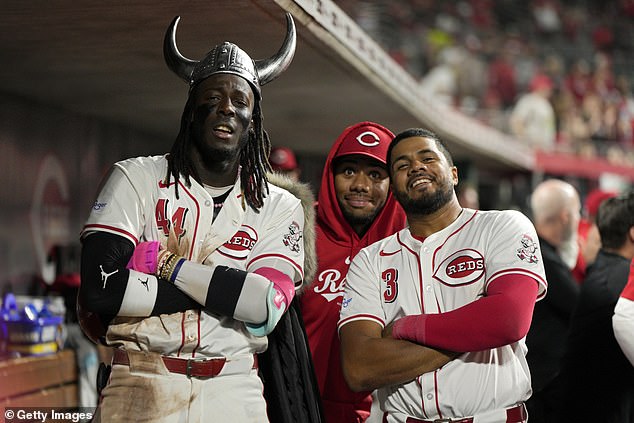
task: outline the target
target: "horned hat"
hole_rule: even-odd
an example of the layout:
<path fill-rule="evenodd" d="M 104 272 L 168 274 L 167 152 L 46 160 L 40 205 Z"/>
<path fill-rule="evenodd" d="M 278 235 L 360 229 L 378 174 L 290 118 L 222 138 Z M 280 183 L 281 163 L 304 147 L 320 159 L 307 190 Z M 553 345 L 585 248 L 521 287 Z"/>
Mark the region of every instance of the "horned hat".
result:
<path fill-rule="evenodd" d="M 293 19 L 290 14 L 286 12 L 287 30 L 285 39 L 277 53 L 268 59 L 254 60 L 243 50 L 235 44 L 226 41 L 217 45 L 199 61 L 186 58 L 179 52 L 176 42 L 176 30 L 180 17 L 175 17 L 168 28 L 164 41 L 164 57 L 169 68 L 179 77 L 189 83 L 190 88 L 212 75 L 222 73 L 237 75 L 247 80 L 252 87 L 257 98 L 261 98 L 261 87 L 276 78 L 287 69 L 293 58 L 296 46 L 296 31 Z"/>

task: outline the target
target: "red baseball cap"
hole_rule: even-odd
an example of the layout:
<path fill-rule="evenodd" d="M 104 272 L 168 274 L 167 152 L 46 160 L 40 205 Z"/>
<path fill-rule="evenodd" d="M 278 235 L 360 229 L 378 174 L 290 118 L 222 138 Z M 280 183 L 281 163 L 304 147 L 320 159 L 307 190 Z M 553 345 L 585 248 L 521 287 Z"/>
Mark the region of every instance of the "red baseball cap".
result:
<path fill-rule="evenodd" d="M 296 158 L 294 152 L 290 148 L 284 147 L 275 147 L 271 149 L 269 161 L 273 170 L 276 171 L 288 171 L 296 169 L 298 166 Z"/>
<path fill-rule="evenodd" d="M 585 200 L 585 207 L 587 212 L 589 216 L 593 217 L 597 215 L 599 207 L 603 201 L 616 196 L 616 193 L 599 189 L 596 189 L 589 192 Z"/>
<path fill-rule="evenodd" d="M 334 158 L 337 158 L 348 155 L 361 155 L 368 156 L 375 159 L 384 164 L 388 161 L 386 158 L 389 145 L 394 137 L 394 134 L 388 129 L 376 123 L 367 122 L 361 122 L 346 128 L 342 134 L 343 139 Z"/>

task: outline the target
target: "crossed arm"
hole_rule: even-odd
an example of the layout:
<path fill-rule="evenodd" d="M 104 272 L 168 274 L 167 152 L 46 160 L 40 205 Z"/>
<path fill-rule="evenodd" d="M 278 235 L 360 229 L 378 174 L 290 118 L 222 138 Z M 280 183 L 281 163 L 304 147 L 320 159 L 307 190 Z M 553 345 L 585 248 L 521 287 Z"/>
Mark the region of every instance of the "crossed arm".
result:
<path fill-rule="evenodd" d="M 81 301 L 87 309 L 101 316 L 102 321 L 108 322 L 119 313 L 127 290 L 131 271 L 126 266 L 136 247 L 130 241 L 123 237 L 105 232 L 98 232 L 86 236 L 83 240 L 82 246 L 81 269 L 81 284 L 79 294 Z M 143 309 L 138 312 L 146 317 L 183 311 L 190 309 L 200 309 L 201 305 L 168 282 L 160 279 L 155 282 L 150 281 L 149 277 L 141 276 L 141 287 L 147 287 L 146 292 L 141 294 L 147 298 L 138 298 L 139 304 L 144 304 Z"/>
<path fill-rule="evenodd" d="M 158 247 L 153 250 L 144 249 L 149 243 L 135 247 L 130 241 L 120 236 L 107 233 L 97 232 L 86 236 L 83 241 L 82 256 L 82 284 L 80 290 L 80 302 L 89 310 L 98 314 L 103 322 L 108 322 L 115 316 L 145 317 L 194 309 L 204 309 L 210 312 L 231 317 L 245 322 L 249 330 L 256 336 L 263 336 L 272 330 L 294 295 L 294 284 L 290 277 L 272 268 L 261 268 L 252 273 L 223 266 L 208 266 L 178 258 L 178 272 L 171 273 L 169 278 L 156 276 L 156 266 Z M 154 261 L 153 266 L 145 266 L 144 260 Z"/>
<path fill-rule="evenodd" d="M 421 374 L 436 370 L 455 358 L 459 354 L 447 351 L 436 350 L 407 341 L 394 339 L 390 337 L 382 337 L 382 328 L 378 323 L 368 320 L 357 320 L 345 324 L 340 329 L 342 365 L 344 376 L 350 388 L 354 391 L 368 391 L 385 386 L 409 382 Z"/>
<path fill-rule="evenodd" d="M 340 329 L 343 369 L 346 380 L 352 390 L 371 390 L 384 386 L 409 382 L 421 374 L 436 370 L 446 364 L 462 352 L 495 348 L 515 342 L 525 336 L 529 329 L 538 288 L 534 279 L 518 275 L 509 275 L 497 280 L 490 285 L 486 296 L 455 310 L 443 313 L 410 315 L 397 320 L 383 329 L 380 324 L 370 320 L 357 320 L 346 323 Z"/>

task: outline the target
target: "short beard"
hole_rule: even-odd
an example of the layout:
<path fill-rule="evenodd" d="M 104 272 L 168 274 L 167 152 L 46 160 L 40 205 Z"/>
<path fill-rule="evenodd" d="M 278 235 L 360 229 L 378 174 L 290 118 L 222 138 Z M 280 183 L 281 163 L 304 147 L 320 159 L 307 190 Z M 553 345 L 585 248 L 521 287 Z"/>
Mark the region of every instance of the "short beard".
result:
<path fill-rule="evenodd" d="M 577 232 L 574 228 L 570 228 L 570 229 L 562 243 L 558 248 L 558 252 L 560 256 L 569 269 L 573 269 L 575 266 L 578 258 L 579 250 L 578 237 Z"/>
<path fill-rule="evenodd" d="M 441 209 L 446 204 L 450 202 L 453 195 L 453 185 L 448 185 L 445 190 L 439 189 L 432 194 L 423 196 L 417 199 L 411 199 L 405 192 L 393 190 L 393 193 L 398 202 L 400 203 L 406 214 L 425 215 L 429 215 L 434 213 Z"/>

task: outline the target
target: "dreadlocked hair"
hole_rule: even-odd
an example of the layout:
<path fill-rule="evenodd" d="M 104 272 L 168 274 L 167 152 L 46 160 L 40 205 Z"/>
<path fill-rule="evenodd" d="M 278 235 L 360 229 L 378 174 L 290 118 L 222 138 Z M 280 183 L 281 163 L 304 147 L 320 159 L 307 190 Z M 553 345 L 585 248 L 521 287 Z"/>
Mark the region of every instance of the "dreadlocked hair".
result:
<path fill-rule="evenodd" d="M 167 157 L 168 163 L 167 173 L 165 182 L 169 186 L 172 176 L 174 177 L 175 185 L 175 193 L 177 200 L 179 197 L 179 192 L 178 188 L 180 176 L 183 175 L 187 186 L 191 186 L 190 174 L 197 180 L 200 180 L 198 173 L 193 164 L 189 152 L 192 143 L 191 136 L 191 119 L 193 111 L 193 107 L 194 103 L 193 96 L 190 95 L 185 106 L 181 119 L 180 129 L 178 134 Z"/>
<path fill-rule="evenodd" d="M 268 158 L 270 153 L 271 145 L 269 137 L 262 124 L 263 117 L 260 105 L 260 101 L 256 101 L 252 116 L 253 126 L 253 130 L 249 130 L 249 138 L 247 143 L 241 152 L 240 162 L 241 168 L 241 188 L 247 203 L 256 211 L 263 206 L 263 200 L 269 192 L 267 173 L 272 171 Z"/>
<path fill-rule="evenodd" d="M 270 152 L 271 145 L 269 137 L 262 124 L 263 119 L 259 100 L 257 100 L 252 114 L 253 128 L 248 131 L 248 141 L 240 153 L 240 167 L 241 188 L 245 202 L 257 212 L 263 205 L 263 200 L 269 192 L 267 173 L 272 171 L 268 159 Z M 187 186 L 191 185 L 190 176 L 200 182 L 199 175 L 190 157 L 190 150 L 192 142 L 191 133 L 191 119 L 194 103 L 193 96 L 189 96 L 181 118 L 180 130 L 167 158 L 168 164 L 166 183 L 169 185 L 173 176 L 175 183 L 175 193 L 177 200 L 179 196 L 178 184 L 182 174 Z"/>

